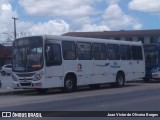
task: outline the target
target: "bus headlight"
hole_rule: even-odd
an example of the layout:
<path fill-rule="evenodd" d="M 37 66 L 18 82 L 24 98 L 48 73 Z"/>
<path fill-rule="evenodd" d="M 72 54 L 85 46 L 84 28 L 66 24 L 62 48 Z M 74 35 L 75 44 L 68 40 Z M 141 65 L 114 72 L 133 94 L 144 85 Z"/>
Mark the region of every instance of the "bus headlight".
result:
<path fill-rule="evenodd" d="M 44 74 L 42 71 L 40 72 L 35 74 L 34 77 L 34 81 L 36 81 L 41 80 Z"/>
<path fill-rule="evenodd" d="M 13 81 L 18 81 L 18 80 L 14 74 L 12 74 L 12 77 Z"/>

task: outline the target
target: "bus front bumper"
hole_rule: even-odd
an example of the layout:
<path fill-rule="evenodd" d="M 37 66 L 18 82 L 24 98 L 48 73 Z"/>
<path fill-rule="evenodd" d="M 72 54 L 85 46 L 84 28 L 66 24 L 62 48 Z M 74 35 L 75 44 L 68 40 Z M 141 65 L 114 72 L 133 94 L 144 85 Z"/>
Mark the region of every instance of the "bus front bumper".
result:
<path fill-rule="evenodd" d="M 44 87 L 41 81 L 38 81 L 34 82 L 36 81 L 26 82 L 28 81 L 24 82 L 20 82 L 12 81 L 12 84 L 13 88 L 19 89 L 22 88 L 32 88 L 30 89 L 37 88 L 44 88 Z"/>

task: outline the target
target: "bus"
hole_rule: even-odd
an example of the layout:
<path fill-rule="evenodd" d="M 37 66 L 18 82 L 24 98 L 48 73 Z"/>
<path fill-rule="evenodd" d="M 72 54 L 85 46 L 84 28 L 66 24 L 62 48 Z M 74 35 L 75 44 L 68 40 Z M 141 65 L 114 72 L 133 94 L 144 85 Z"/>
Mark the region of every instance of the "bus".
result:
<path fill-rule="evenodd" d="M 109 83 L 117 87 L 121 87 L 124 86 L 125 82 L 134 80 L 139 78 L 143 78 L 145 74 L 145 62 L 144 57 L 143 46 L 141 42 L 133 42 L 125 41 L 109 40 L 89 38 L 75 37 L 64 36 L 44 35 L 39 36 L 32 36 L 21 38 L 15 39 L 13 43 L 13 56 L 12 79 L 13 88 L 30 88 L 36 89 L 40 92 L 44 91 L 50 88 L 63 88 L 67 92 L 71 92 L 75 90 L 78 86 L 82 86 L 87 85 L 91 87 L 97 87 L 104 83 Z"/>
<path fill-rule="evenodd" d="M 144 44 L 144 48 L 145 60 L 146 67 L 145 70 L 146 68 L 146 73 L 144 79 L 145 82 L 149 82 L 150 79 L 154 79 L 157 80 L 155 79 L 160 79 L 160 43 L 153 43 L 151 44 Z"/>

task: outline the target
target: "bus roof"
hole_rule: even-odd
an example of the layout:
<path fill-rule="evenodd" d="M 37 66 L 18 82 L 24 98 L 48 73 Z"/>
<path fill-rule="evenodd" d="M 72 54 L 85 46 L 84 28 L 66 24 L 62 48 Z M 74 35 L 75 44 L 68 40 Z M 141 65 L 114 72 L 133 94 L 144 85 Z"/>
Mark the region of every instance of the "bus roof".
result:
<path fill-rule="evenodd" d="M 137 42 L 130 41 L 118 40 L 107 39 L 93 38 L 78 37 L 69 36 L 65 36 L 51 35 L 37 35 L 37 38 L 39 36 L 41 36 L 45 39 L 57 40 L 64 41 L 73 41 L 78 42 L 76 41 L 84 42 L 88 42 L 101 43 L 105 43 L 120 44 L 127 44 L 138 45 L 142 45 L 142 42 L 141 41 Z M 36 36 L 27 36 L 30 37 L 36 37 Z M 19 37 L 18 39 L 20 39 Z"/>

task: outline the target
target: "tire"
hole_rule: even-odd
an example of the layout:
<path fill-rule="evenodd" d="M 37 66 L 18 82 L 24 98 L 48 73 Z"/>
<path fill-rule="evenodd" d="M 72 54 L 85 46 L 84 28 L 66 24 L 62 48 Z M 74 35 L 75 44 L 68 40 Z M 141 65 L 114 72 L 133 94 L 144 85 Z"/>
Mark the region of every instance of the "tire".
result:
<path fill-rule="evenodd" d="M 75 91 L 76 87 L 76 81 L 73 77 L 69 76 L 65 78 L 64 83 L 64 91 L 68 93 L 71 92 Z"/>
<path fill-rule="evenodd" d="M 7 72 L 3 71 L 0 73 L 4 76 L 7 74 L 5 73 Z"/>
<path fill-rule="evenodd" d="M 115 85 L 116 87 L 120 87 L 124 86 L 125 82 L 125 77 L 123 73 L 118 73 L 116 77 L 116 81 Z"/>

